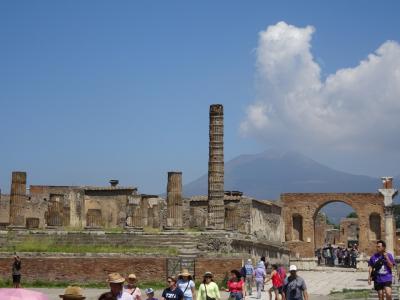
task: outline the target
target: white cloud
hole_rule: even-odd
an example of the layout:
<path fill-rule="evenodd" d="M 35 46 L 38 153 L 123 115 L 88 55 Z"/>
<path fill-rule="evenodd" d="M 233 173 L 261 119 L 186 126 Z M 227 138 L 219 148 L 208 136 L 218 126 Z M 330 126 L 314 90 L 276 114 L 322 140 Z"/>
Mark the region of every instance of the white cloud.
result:
<path fill-rule="evenodd" d="M 271 142 L 280 144 L 284 138 L 286 143 L 293 146 L 306 145 L 314 147 L 356 151 L 361 149 L 378 150 L 390 148 L 395 151 L 400 150 L 400 144 L 396 139 L 400 125 L 400 45 L 393 41 L 387 41 L 354 68 L 341 69 L 322 80 L 320 75 L 321 69 L 310 51 L 312 34 L 316 31 L 310 26 L 300 28 L 280 22 L 259 33 L 259 42 L 257 50 L 257 74 L 258 98 L 248 107 L 245 118 L 240 127 L 240 132 L 246 136 L 261 137 Z"/>

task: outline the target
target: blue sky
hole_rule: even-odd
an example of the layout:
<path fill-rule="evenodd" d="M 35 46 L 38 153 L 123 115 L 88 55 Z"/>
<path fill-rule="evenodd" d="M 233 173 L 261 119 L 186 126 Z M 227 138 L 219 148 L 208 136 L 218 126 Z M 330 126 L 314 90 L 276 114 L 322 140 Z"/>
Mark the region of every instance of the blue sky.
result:
<path fill-rule="evenodd" d="M 0 9 L 0 188 L 8 192 L 12 170 L 28 171 L 28 184 L 92 185 L 106 184 L 110 178 L 118 178 L 123 185 L 134 185 L 146 193 L 162 193 L 165 189 L 168 170 L 182 170 L 185 184 L 207 171 L 208 145 L 208 106 L 213 103 L 222 103 L 225 107 L 225 154 L 227 160 L 244 153 L 258 153 L 270 147 L 282 147 L 273 139 L 273 146 L 268 141 L 268 135 L 260 139 L 253 135 L 240 134 L 239 129 L 248 108 L 258 97 L 256 60 L 260 32 L 282 21 L 297 28 L 314 27 L 311 51 L 321 70 L 322 80 L 339 69 L 355 67 L 388 40 L 400 41 L 399 1 L 275 1 L 18 1 L 1 1 Z M 354 153 L 326 154 L 299 147 L 300 150 L 322 162 L 346 171 L 380 176 L 382 171 L 395 172 L 396 161 L 389 161 L 380 168 L 364 166 L 373 156 L 364 156 L 354 166 L 347 163 L 353 160 Z"/>

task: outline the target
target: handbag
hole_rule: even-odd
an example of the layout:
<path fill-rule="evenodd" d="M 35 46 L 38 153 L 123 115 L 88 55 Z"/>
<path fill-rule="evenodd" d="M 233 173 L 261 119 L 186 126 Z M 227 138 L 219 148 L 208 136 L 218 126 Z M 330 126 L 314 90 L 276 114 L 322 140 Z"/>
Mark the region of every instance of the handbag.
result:
<path fill-rule="evenodd" d="M 216 300 L 216 298 L 209 297 L 207 294 L 207 290 L 206 285 L 207 284 L 203 283 L 205 288 L 206 298 L 206 300 Z"/>

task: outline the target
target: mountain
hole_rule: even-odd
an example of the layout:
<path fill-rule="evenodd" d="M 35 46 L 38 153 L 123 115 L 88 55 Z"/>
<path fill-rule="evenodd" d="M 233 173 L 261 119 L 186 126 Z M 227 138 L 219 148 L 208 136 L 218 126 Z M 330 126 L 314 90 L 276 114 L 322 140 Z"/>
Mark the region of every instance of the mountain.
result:
<path fill-rule="evenodd" d="M 280 193 L 299 192 L 376 192 L 381 184 L 380 179 L 367 176 L 351 174 L 339 171 L 319 163 L 297 152 L 289 152 L 281 153 L 269 150 L 259 154 L 251 155 L 241 155 L 225 163 L 225 190 L 238 190 L 249 196 L 259 199 L 279 200 Z M 183 192 L 185 196 L 199 195 L 206 195 L 208 178 L 206 174 L 196 180 L 188 184 L 183 187 Z M 345 216 L 353 210 L 346 205 L 341 203 L 334 203 L 329 205 L 327 213 L 332 221 L 337 223 L 341 217 Z"/>
<path fill-rule="evenodd" d="M 225 163 L 225 190 L 238 190 L 243 192 L 247 195 L 260 199 L 279 199 L 280 193 L 299 192 L 376 192 L 381 183 L 379 179 L 361 175 L 355 175 L 339 171 L 319 163 L 297 152 L 289 152 L 281 153 L 270 150 L 259 154 L 251 155 L 241 155 Z M 207 173 L 196 180 L 184 186 L 183 191 L 185 196 L 199 195 L 203 195 L 207 194 Z"/>

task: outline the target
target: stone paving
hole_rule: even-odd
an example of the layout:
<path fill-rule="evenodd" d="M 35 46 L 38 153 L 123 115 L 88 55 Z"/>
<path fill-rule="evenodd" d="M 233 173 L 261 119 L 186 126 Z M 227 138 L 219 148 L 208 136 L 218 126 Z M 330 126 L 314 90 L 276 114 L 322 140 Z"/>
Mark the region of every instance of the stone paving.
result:
<path fill-rule="evenodd" d="M 343 290 L 344 288 L 351 289 L 371 289 L 367 282 L 367 272 L 343 272 L 334 270 L 332 271 L 327 270 L 325 271 L 300 271 L 299 275 L 305 279 L 307 285 L 311 300 L 325 300 L 329 299 L 328 295 L 334 290 Z M 35 289 L 48 295 L 51 300 L 61 299 L 58 296 L 63 293 L 63 289 L 41 289 Z M 97 300 L 98 296 L 106 290 L 98 289 L 85 289 L 86 300 Z M 222 291 L 222 298 L 223 300 L 228 298 L 228 294 Z M 255 292 L 253 292 L 253 295 L 247 298 L 248 300 L 256 299 Z M 268 300 L 266 293 L 263 293 L 262 298 L 264 300 Z M 157 291 L 156 296 L 160 297 L 161 291 Z M 266 285 L 266 289 L 271 286 L 270 285 Z"/>

